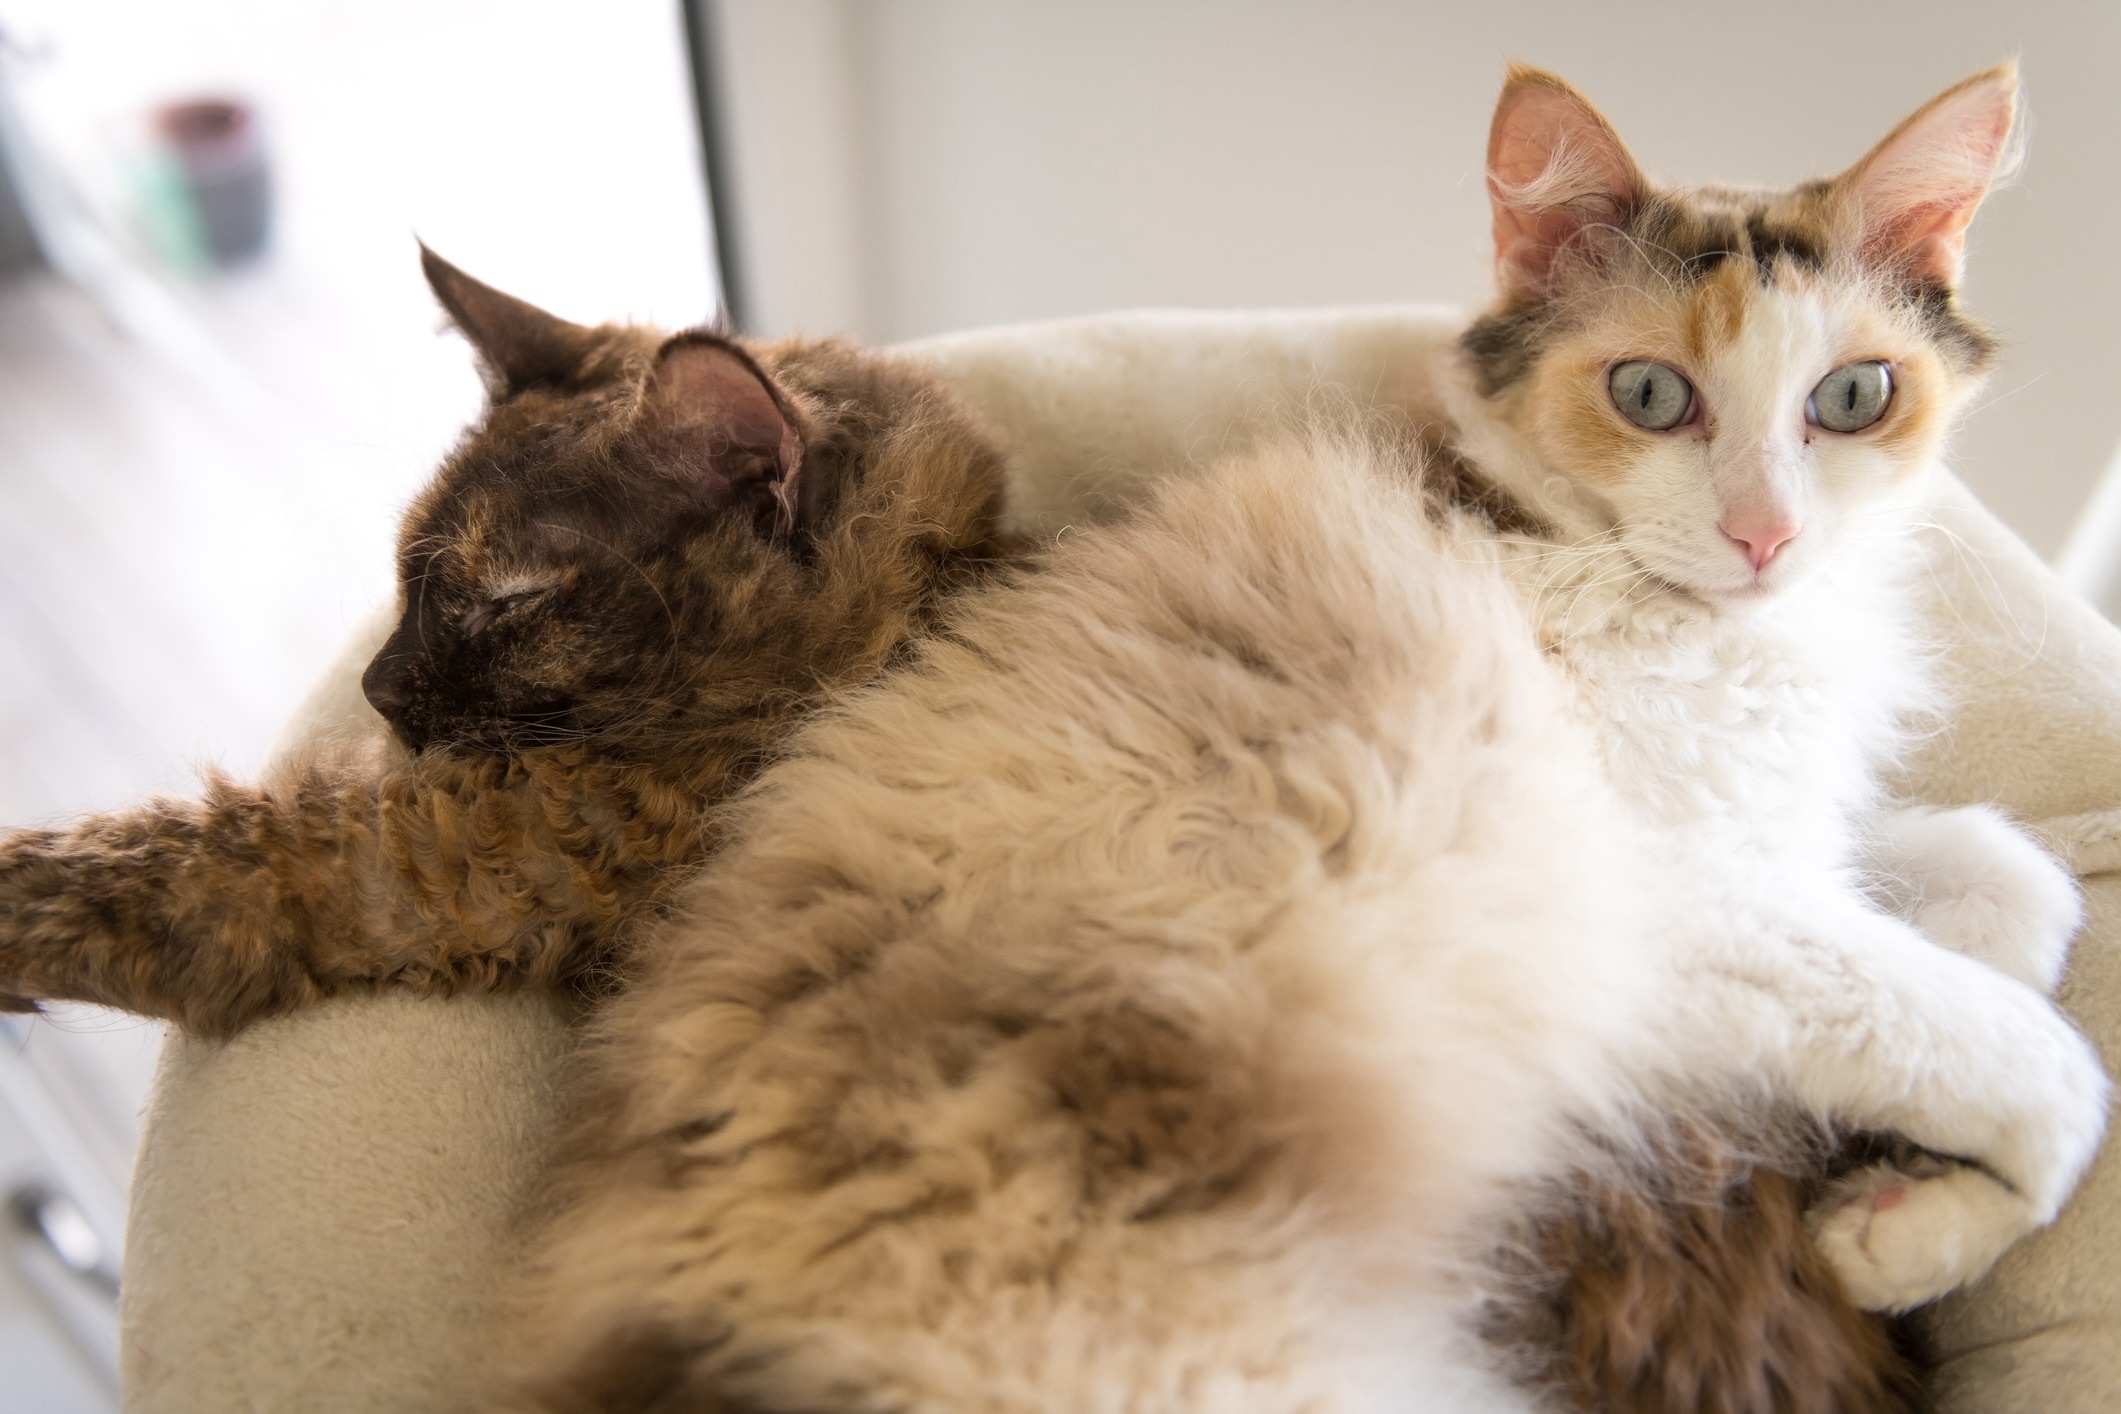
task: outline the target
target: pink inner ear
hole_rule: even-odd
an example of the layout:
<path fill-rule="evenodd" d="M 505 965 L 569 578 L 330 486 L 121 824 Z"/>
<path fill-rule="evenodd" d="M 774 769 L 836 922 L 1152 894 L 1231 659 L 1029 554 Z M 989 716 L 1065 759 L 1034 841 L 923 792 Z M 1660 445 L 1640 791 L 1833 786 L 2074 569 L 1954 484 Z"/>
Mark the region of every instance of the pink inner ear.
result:
<path fill-rule="evenodd" d="M 762 376 L 742 355 L 719 343 L 689 340 L 667 348 L 659 362 L 654 380 L 653 415 L 694 446 L 706 469 L 714 473 L 729 490 L 764 478 L 779 508 L 780 529 L 792 528 L 797 508 L 796 481 L 801 455 L 800 436 Z"/>
<path fill-rule="evenodd" d="M 716 343 L 694 342 L 675 345 L 662 356 L 654 379 L 661 411 L 677 426 L 689 428 L 711 426 L 720 428 L 732 442 L 755 449 L 777 449 L 790 429 L 777 401 L 751 366 L 733 351 Z"/>
<path fill-rule="evenodd" d="M 1487 168 L 1498 276 L 1506 290 L 1543 287 L 1560 252 L 1589 225 L 1619 222 L 1643 197 L 1647 183 L 1613 130 L 1588 102 L 1559 80 L 1536 71 L 1514 72 L 1498 105 L 1491 129 Z"/>
<path fill-rule="evenodd" d="M 2017 91 L 2015 72 L 2006 67 L 1961 83 L 1918 111 L 1841 179 L 1856 204 L 1861 227 L 1861 253 L 1867 263 L 1894 265 L 1917 276 L 1955 285 L 1962 270 L 1965 233 L 2005 159 L 2015 118 Z"/>

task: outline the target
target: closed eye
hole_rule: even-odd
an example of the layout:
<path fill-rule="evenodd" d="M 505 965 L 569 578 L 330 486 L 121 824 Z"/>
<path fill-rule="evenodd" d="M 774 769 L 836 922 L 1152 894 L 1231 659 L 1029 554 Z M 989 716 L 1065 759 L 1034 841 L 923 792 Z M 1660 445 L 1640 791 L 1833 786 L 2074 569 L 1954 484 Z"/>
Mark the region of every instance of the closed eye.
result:
<path fill-rule="evenodd" d="M 461 631 L 468 637 L 478 635 L 495 623 L 524 607 L 547 597 L 552 591 L 548 588 L 516 592 L 500 596 L 467 610 L 461 621 Z"/>

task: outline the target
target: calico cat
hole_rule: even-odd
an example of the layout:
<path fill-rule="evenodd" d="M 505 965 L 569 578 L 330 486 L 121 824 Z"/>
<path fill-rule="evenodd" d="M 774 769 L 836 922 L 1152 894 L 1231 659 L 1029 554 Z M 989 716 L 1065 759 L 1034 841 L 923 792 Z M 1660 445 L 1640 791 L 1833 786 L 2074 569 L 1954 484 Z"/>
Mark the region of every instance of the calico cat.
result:
<path fill-rule="evenodd" d="M 1359 436 L 1272 447 L 1166 488 L 1136 520 L 1065 538 L 1029 577 L 959 600 L 904 667 L 816 718 L 728 814 L 731 842 L 642 944 L 632 984 L 597 1019 L 575 1125 L 500 1359 L 512 1407 L 546 1410 L 1534 1410 L 1556 1393 L 1596 1409 L 1815 1410 L 1890 1407 L 1908 1391 L 1863 1362 L 1891 1352 L 1799 1310 L 1806 1301 L 1903 1307 L 1979 1272 L 2007 1242 L 2052 1218 L 2099 1142 L 2108 1088 L 2092 1051 L 2045 998 L 2078 915 L 2068 878 L 1992 812 L 1893 812 L 1877 776 L 1929 694 L 1907 604 L 1913 494 L 1990 351 L 1953 302 L 1964 229 L 2008 151 L 2016 79 L 2003 69 L 1947 91 L 1842 177 L 1772 194 L 1651 187 L 1594 108 L 1549 74 L 1515 71 L 1498 106 L 1489 161 L 1504 300 L 1431 370 L 1413 409 L 1437 468 Z M 1803 1255 L 1802 1185 L 1761 1181 L 1734 1139 L 1788 1126 L 1889 1132 L 1955 1162 L 1866 1172 L 1813 1217 L 1826 1264 Z M 1571 1255 L 1552 1322 L 1566 1368 L 1510 1369 L 1476 1338 L 1522 1290 L 1497 1249 L 1542 1264 Z M 1746 1188 L 1767 1218 L 1726 1251 L 1713 1221 L 1678 1233 L 1686 1202 L 1727 1205 Z M 1600 1284 L 1606 1239 L 1675 1270 Z"/>
<path fill-rule="evenodd" d="M 573 325 L 485 286 L 423 249 L 430 286 L 483 360 L 490 406 L 405 517 L 399 556 L 403 616 L 362 681 L 399 741 L 376 756 L 318 750 L 255 788 L 214 777 L 202 801 L 172 800 L 0 838 L 0 990 L 11 1008 L 70 998 L 163 1017 L 210 1036 L 350 988 L 388 982 L 433 991 L 529 985 L 593 991 L 608 982 L 610 950 L 629 921 L 653 913 L 714 844 L 703 809 L 755 773 L 809 706 L 884 667 L 948 593 L 978 578 L 1000 553 L 1001 459 L 959 405 L 918 369 L 829 340 L 750 345 L 701 330 L 668 338 L 642 327 Z"/>
<path fill-rule="evenodd" d="M 2053 863 L 1991 810 L 1894 809 L 1877 784 L 1915 713 L 1934 706 L 1907 582 L 1920 571 L 1908 503 L 1995 346 L 1956 306 L 1965 230 L 1996 173 L 2011 163 L 2016 73 L 2004 67 L 1940 94 L 1843 176 L 1782 193 L 1654 188 L 1591 104 L 1548 74 L 1514 71 L 1496 112 L 1488 157 L 1501 305 L 1468 328 L 1457 358 L 1431 374 L 1428 407 L 1454 457 L 1473 464 L 1517 516 L 1549 527 L 1527 546 L 1546 641 L 1600 702 L 1614 775 L 1637 805 L 1795 876 L 1867 869 L 1874 898 L 1940 942 L 2045 993 L 2054 987 L 2079 914 L 2073 886 Z M 1548 1374 L 1587 1409 L 1898 1410 L 1915 1402 L 1907 1363 L 1850 1306 L 1903 1311 L 1979 1274 L 2029 1222 L 1987 1174 L 1927 1156 L 1860 1169 L 1819 1193 L 1831 1135 L 1799 1126 L 1744 1135 L 1714 1124 L 1670 1129 L 1653 1160 L 1584 1175 L 1528 1237 L 1553 1279 L 1548 1301 L 1515 1312 L 1556 1359 Z"/>

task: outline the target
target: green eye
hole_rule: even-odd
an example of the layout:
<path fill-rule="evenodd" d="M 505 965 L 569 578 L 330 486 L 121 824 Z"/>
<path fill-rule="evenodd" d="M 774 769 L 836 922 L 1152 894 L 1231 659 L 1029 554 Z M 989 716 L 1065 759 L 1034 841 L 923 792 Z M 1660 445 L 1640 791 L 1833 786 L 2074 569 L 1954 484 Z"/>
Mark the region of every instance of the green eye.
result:
<path fill-rule="evenodd" d="M 1879 361 L 1865 361 L 1846 365 L 1828 374 L 1814 389 L 1807 407 L 1809 420 L 1828 430 L 1845 433 L 1859 431 L 1874 424 L 1882 417 L 1892 397 L 1893 383 L 1887 364 Z"/>
<path fill-rule="evenodd" d="M 1616 408 L 1633 423 L 1647 430 L 1662 431 L 1677 426 L 1686 419 L 1693 406 L 1694 392 L 1686 378 L 1664 364 L 1638 359 L 1615 366 L 1609 376 L 1609 391 Z"/>

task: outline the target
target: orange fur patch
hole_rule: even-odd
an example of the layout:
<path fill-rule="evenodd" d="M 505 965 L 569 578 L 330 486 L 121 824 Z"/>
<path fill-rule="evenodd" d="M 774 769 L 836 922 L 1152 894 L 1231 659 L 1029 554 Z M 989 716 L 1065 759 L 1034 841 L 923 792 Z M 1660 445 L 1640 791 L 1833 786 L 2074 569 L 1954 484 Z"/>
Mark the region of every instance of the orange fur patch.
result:
<path fill-rule="evenodd" d="M 1883 419 L 1870 434 L 1880 448 L 1897 461 L 1899 479 L 1911 477 L 1938 455 L 1957 400 L 1947 393 L 1953 381 L 1941 361 L 1931 350 L 1917 346 L 1889 359 L 1895 382 L 1894 396 Z"/>
<path fill-rule="evenodd" d="M 1595 487 L 1614 487 L 1627 479 L 1641 457 L 1643 440 L 1654 435 L 1629 426 L 1613 407 L 1607 385 L 1609 359 L 1591 353 L 1545 361 L 1538 370 L 1526 395 L 1539 431 L 1539 441 L 1559 465 L 1567 466 L 1576 479 Z"/>
<path fill-rule="evenodd" d="M 1716 353 L 1736 342 L 1743 330 L 1749 305 L 1758 287 L 1748 262 L 1726 261 L 1693 289 L 1681 312 L 1682 343 L 1690 363 L 1697 367 L 1705 365 Z"/>

